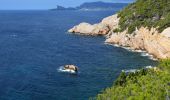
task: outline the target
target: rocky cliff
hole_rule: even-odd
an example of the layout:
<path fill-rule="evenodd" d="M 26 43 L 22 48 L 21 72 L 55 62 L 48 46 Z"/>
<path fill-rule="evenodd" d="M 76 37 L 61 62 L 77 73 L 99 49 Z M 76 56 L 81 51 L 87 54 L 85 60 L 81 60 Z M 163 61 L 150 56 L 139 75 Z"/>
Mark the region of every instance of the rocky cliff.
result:
<path fill-rule="evenodd" d="M 116 29 L 119 27 L 119 19 L 117 16 L 117 14 L 116 14 L 114 15 L 113 15 L 103 19 L 100 23 L 92 25 L 87 23 L 82 23 L 76 26 L 69 30 L 69 32 L 73 33 L 77 34 L 75 33 L 86 35 L 107 35 L 106 43 L 115 44 L 126 47 L 129 47 L 134 50 L 145 50 L 150 54 L 154 55 L 154 57 L 161 59 L 170 58 L 170 27 L 165 29 L 162 33 L 160 33 L 154 28 L 149 29 L 146 27 L 142 27 L 139 29 L 136 28 L 136 32 L 135 30 L 132 34 L 127 34 L 127 30 L 126 30 L 122 32 L 118 32 L 116 33 L 112 31 Z"/>
<path fill-rule="evenodd" d="M 119 33 L 114 33 L 108 38 L 106 40 L 107 43 L 116 44 L 120 45 L 121 46 L 129 47 L 134 50 L 144 50 L 148 52 L 150 54 L 154 55 L 154 57 L 161 59 L 170 58 L 170 38 L 165 35 L 161 33 L 158 33 L 156 29 L 155 28 L 151 28 L 150 30 L 147 28 L 141 27 L 140 29 L 136 29 L 136 31 L 132 34 L 127 34 L 127 32 L 126 31 Z M 170 35 L 170 30 L 169 33 Z"/>

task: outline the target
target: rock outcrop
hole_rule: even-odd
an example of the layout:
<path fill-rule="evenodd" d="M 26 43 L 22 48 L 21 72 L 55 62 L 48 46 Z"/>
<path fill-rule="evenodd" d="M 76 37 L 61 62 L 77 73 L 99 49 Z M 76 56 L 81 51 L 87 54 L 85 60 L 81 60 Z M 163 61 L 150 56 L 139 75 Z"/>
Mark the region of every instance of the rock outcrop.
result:
<path fill-rule="evenodd" d="M 92 25 L 87 23 L 82 23 L 78 25 L 69 30 L 70 33 L 74 33 L 84 35 L 105 35 L 110 31 L 109 27 L 105 26 L 107 25 L 100 24 L 96 24 Z"/>
<path fill-rule="evenodd" d="M 104 18 L 101 23 L 102 24 L 103 24 L 107 26 L 111 29 L 115 29 L 118 28 L 119 20 L 118 15 L 116 14 L 111 16 Z"/>
<path fill-rule="evenodd" d="M 78 67 L 74 65 L 65 65 L 64 68 L 64 70 L 72 70 L 76 72 L 78 71 Z"/>
<path fill-rule="evenodd" d="M 67 32 L 78 34 L 85 35 L 94 35 L 92 36 L 99 35 L 105 35 L 109 33 L 110 31 L 111 30 L 117 28 L 118 26 L 119 19 L 117 17 L 117 13 L 116 15 L 110 16 L 102 20 L 102 22 L 97 24 L 92 25 L 88 23 L 85 23 L 85 22 L 78 24 L 80 25 L 75 26 L 71 29 Z"/>
<path fill-rule="evenodd" d="M 150 30 L 146 28 L 143 27 L 138 30 L 137 28 L 136 31 L 132 34 L 127 34 L 127 32 L 126 31 L 119 33 L 114 33 L 107 39 L 106 40 L 107 43 L 116 44 L 121 45 L 119 46 L 129 47 L 134 50 L 145 50 L 150 54 L 154 55 L 157 58 L 161 59 L 170 58 L 170 39 L 166 36 L 165 36 L 160 33 L 157 32 L 155 28 L 153 28 Z"/>
<path fill-rule="evenodd" d="M 142 27 L 140 29 L 136 29 L 136 31 L 131 34 L 127 34 L 127 30 L 124 31 L 119 33 L 113 33 L 113 30 L 117 28 L 119 28 L 119 19 L 117 16 L 117 14 L 113 15 L 103 19 L 100 23 L 92 25 L 87 23 L 82 23 L 76 26 L 69 30 L 69 32 L 77 34 L 90 35 L 107 35 L 107 38 L 105 42 L 112 44 L 117 44 L 120 46 L 129 47 L 134 50 L 144 50 L 148 52 L 150 54 L 154 55 L 155 58 L 163 59 L 168 58 L 170 58 L 170 27 L 166 29 L 161 33 L 160 33 L 154 28 L 153 28 L 150 30 L 146 28 Z"/>

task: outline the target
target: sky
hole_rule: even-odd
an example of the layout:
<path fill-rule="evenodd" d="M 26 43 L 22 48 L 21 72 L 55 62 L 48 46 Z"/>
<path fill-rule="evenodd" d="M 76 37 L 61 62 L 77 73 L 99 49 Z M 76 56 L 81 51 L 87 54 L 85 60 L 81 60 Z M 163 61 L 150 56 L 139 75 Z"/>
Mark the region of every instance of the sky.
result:
<path fill-rule="evenodd" d="M 129 2 L 133 2 L 133 0 L 0 0 L 0 10 L 20 10 L 24 9 L 22 10 L 31 9 L 48 9 L 55 8 L 57 4 L 58 5 L 59 5 L 67 7 L 72 7 L 77 6 L 85 2 L 103 1 L 106 2 L 115 2 L 113 3 L 123 2 L 127 3 Z"/>

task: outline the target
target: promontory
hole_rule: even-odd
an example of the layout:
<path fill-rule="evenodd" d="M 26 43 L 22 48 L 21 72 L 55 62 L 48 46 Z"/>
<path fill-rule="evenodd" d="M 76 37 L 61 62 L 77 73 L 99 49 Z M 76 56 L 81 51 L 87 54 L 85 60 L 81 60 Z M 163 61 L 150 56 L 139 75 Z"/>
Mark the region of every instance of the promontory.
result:
<path fill-rule="evenodd" d="M 125 8 L 119 12 L 106 18 L 105 18 L 99 23 L 92 25 L 88 23 L 84 22 L 79 24 L 80 25 L 75 26 L 68 31 L 72 33 L 84 35 L 90 35 L 94 36 L 101 35 L 106 36 L 106 43 L 114 44 L 118 44 L 120 46 L 129 47 L 133 50 L 144 50 L 155 57 L 155 58 L 162 59 L 170 58 L 170 7 L 170 1 L 164 0 L 138 0 L 134 3 L 130 4 Z"/>

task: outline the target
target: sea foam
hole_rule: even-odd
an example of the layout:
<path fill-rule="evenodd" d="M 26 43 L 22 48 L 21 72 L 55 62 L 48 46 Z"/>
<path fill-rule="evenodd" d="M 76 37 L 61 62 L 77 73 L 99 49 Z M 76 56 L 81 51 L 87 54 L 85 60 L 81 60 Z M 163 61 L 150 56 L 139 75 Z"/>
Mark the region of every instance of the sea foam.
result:
<path fill-rule="evenodd" d="M 122 72 L 129 73 L 133 73 L 141 71 L 138 69 L 130 69 L 128 70 L 122 70 Z M 151 66 L 147 66 L 141 67 L 144 69 L 150 69 L 154 67 L 150 65 Z"/>
<path fill-rule="evenodd" d="M 105 43 L 105 44 L 114 46 L 115 47 L 119 47 L 131 52 L 137 52 L 141 54 L 142 55 L 140 56 L 147 57 L 152 60 L 157 61 L 159 59 L 154 58 L 154 56 L 148 53 L 146 52 L 148 51 L 140 50 L 134 50 L 129 47 L 126 47 L 120 46 L 117 44 L 113 44 Z"/>

